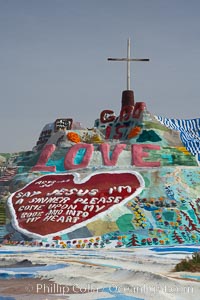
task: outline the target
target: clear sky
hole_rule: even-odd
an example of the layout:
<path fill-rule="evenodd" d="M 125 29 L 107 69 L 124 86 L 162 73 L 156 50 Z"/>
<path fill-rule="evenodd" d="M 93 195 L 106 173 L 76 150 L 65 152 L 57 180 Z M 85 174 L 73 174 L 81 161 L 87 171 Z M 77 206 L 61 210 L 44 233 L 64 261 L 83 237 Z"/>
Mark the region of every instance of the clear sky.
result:
<path fill-rule="evenodd" d="M 200 118 L 199 106 L 200 66 L 200 1 L 196 0 L 65 0 L 0 0 L 0 152 L 12 152 L 32 149 L 44 125 L 51 122 L 60 117 L 70 117 L 88 127 L 92 127 L 95 119 L 99 117 L 101 111 L 105 109 L 113 109 L 118 116 L 121 105 L 121 92 L 126 89 L 126 64 L 122 62 L 108 62 L 107 57 L 126 57 L 127 38 L 131 37 L 131 56 L 138 58 L 150 58 L 150 63 L 136 62 L 131 65 L 131 87 L 135 93 L 135 100 L 146 102 L 147 108 L 152 114 L 175 118 Z"/>

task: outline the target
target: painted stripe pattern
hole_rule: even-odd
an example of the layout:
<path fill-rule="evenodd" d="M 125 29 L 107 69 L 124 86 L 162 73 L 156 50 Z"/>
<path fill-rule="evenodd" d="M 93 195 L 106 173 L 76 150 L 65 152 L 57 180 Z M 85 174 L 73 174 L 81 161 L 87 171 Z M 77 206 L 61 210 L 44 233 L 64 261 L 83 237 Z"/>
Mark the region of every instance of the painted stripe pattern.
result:
<path fill-rule="evenodd" d="M 7 167 L 0 178 L 0 182 L 4 182 L 9 181 L 16 175 L 17 171 L 18 168 L 16 167 L 8 167 L 8 169 Z"/>
<path fill-rule="evenodd" d="M 200 163 L 200 118 L 194 119 L 190 119 L 186 120 L 182 119 L 171 119 L 159 116 L 155 116 L 155 117 L 160 123 L 173 130 L 179 131 L 180 133 L 180 137 L 183 143 L 187 150 L 197 157 L 197 158 Z"/>

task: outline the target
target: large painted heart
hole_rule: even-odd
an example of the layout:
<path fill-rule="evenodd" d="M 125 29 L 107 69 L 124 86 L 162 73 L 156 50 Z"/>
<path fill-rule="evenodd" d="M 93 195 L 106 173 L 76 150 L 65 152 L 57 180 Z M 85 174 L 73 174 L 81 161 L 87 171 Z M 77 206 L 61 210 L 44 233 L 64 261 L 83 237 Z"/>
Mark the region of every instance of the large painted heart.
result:
<path fill-rule="evenodd" d="M 109 212 L 117 206 L 125 204 L 129 200 L 140 193 L 144 187 L 144 181 L 142 177 L 139 173 L 135 172 L 120 171 L 120 172 L 113 171 L 111 172 L 97 172 L 90 175 L 81 180 L 78 173 L 59 174 L 51 174 L 40 177 L 30 183 L 20 190 L 12 194 L 9 199 L 8 203 L 12 217 L 12 223 L 17 230 L 29 236 L 36 237 L 52 236 L 59 233 L 60 234 L 67 233 L 86 225 L 88 223 Z"/>

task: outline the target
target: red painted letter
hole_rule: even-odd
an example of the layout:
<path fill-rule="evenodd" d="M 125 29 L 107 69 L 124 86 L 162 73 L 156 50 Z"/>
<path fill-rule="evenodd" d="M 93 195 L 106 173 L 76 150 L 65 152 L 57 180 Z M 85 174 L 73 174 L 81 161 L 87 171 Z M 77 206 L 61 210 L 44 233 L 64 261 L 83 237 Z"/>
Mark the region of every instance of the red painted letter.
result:
<path fill-rule="evenodd" d="M 105 110 L 101 112 L 100 116 L 100 120 L 102 123 L 106 123 L 114 121 L 116 117 L 115 116 L 113 111 L 111 110 Z"/>
<path fill-rule="evenodd" d="M 142 110 L 143 112 L 146 106 L 145 102 L 136 102 L 133 113 L 133 118 L 137 118 L 137 119 L 140 117 Z"/>
<path fill-rule="evenodd" d="M 134 109 L 134 107 L 130 105 L 128 105 L 123 107 L 122 108 L 120 114 L 120 121 L 128 121 L 130 118 Z"/>

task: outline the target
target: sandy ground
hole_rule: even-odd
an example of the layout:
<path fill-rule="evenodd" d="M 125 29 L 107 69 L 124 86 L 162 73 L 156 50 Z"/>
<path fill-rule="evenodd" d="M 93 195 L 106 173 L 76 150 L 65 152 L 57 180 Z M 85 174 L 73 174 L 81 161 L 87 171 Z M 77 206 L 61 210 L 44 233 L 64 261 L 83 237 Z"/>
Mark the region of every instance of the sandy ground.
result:
<path fill-rule="evenodd" d="M 77 300 L 96 300 L 103 299 L 134 300 L 138 299 L 151 300 L 190 300 L 195 300 L 199 299 L 200 291 L 200 273 L 194 273 L 185 272 L 177 273 L 172 271 L 175 265 L 183 258 L 189 255 L 187 251 L 183 251 L 175 252 L 158 253 L 148 248 L 120 249 L 107 250 L 105 249 L 91 249 L 77 250 L 73 249 L 55 250 L 38 249 L 22 247 L 0 247 L 0 275 L 5 274 L 10 279 L 0 279 L 0 300 L 7 299 L 3 297 L 12 297 L 17 300 L 36 300 L 68 299 Z M 22 278 L 28 274 L 33 278 Z M 27 260 L 25 265 L 25 261 L 19 265 L 22 260 Z"/>

